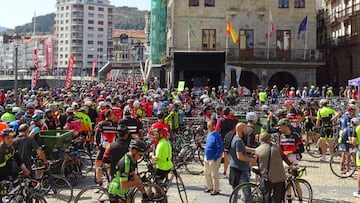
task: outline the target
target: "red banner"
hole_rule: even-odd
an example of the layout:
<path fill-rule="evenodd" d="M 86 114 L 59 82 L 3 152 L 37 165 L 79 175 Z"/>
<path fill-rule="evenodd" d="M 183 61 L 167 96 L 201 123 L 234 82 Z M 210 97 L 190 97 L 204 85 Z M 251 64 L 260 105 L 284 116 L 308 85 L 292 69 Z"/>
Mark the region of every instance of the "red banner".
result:
<path fill-rule="evenodd" d="M 112 70 L 110 70 L 107 75 L 107 77 L 108 81 L 112 81 Z"/>
<path fill-rule="evenodd" d="M 33 71 L 32 72 L 32 78 L 31 89 L 34 90 L 36 88 L 38 80 L 38 57 L 37 50 L 38 49 L 34 48 L 33 53 L 33 62 L 35 70 Z"/>
<path fill-rule="evenodd" d="M 95 74 L 96 62 L 97 64 L 96 60 L 93 60 L 92 67 L 91 81 L 94 81 Z"/>
<path fill-rule="evenodd" d="M 66 88 L 70 88 L 72 81 L 73 71 L 74 59 L 74 55 L 70 55 L 69 59 L 68 66 L 66 73 L 66 81 L 65 86 Z"/>
<path fill-rule="evenodd" d="M 44 56 L 43 67 L 52 67 L 53 65 L 53 50 L 54 46 L 53 45 L 54 39 L 52 35 L 48 36 L 47 36 L 45 40 L 43 40 L 44 48 Z"/>

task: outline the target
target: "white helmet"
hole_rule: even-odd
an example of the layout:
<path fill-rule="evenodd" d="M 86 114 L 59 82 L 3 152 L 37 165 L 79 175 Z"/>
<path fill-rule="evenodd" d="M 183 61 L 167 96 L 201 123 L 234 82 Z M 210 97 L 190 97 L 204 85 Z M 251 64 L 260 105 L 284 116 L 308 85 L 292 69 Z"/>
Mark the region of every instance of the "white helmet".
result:
<path fill-rule="evenodd" d="M 137 99 L 135 102 L 134 100 L 133 106 L 137 108 L 141 107 L 140 106 L 140 103 Z"/>
<path fill-rule="evenodd" d="M 203 103 L 205 104 L 209 104 L 211 101 L 209 97 L 205 97 L 207 98 L 204 98 Z"/>
<path fill-rule="evenodd" d="M 321 99 L 319 102 L 319 103 L 321 106 L 326 105 L 328 104 L 328 100 L 326 99 Z"/>
<path fill-rule="evenodd" d="M 256 113 L 254 112 L 248 112 L 246 115 L 246 120 L 251 122 L 256 123 L 258 118 L 257 117 Z"/>

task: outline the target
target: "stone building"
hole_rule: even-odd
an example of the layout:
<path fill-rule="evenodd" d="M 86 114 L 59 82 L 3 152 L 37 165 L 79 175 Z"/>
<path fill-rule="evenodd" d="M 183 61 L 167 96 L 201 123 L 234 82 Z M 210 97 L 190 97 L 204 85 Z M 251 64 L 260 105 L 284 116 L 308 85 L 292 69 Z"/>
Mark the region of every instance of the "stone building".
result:
<path fill-rule="evenodd" d="M 349 79 L 355 78 L 360 76 L 360 58 L 357 56 L 360 50 L 360 0 L 325 0 L 323 9 L 318 14 L 319 23 L 321 26 L 320 32 L 322 33 L 322 37 L 318 41 L 319 45 L 328 50 L 329 54 L 326 71 L 320 71 L 319 76 L 320 80 L 326 82 L 334 87 L 347 85 Z"/>
<path fill-rule="evenodd" d="M 295 87 L 316 84 L 316 76 L 318 71 L 324 67 L 325 52 L 317 49 L 316 38 L 317 29 L 316 16 L 316 1 L 294 0 L 225 0 L 184 0 L 180 1 L 174 0 L 167 0 L 167 10 L 166 55 L 171 64 L 167 70 L 167 81 L 173 85 L 182 80 L 188 81 L 188 86 L 194 86 L 196 82 L 199 86 L 209 85 L 213 86 L 223 84 L 247 86 L 246 87 L 253 90 L 257 85 L 270 86 L 276 84 L 281 87 L 287 84 Z M 240 37 L 239 43 L 234 43 L 227 33 L 227 22 L 229 22 Z M 307 24 L 303 24 L 301 31 L 298 36 L 299 27 L 307 15 Z M 274 29 L 269 29 L 271 22 Z"/>

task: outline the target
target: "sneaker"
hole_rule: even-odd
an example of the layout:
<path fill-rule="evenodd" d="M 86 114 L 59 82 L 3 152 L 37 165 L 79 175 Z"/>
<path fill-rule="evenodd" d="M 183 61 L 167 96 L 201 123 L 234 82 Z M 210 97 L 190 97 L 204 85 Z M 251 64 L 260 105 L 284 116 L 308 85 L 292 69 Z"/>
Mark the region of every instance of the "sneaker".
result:
<path fill-rule="evenodd" d="M 321 157 L 320 160 L 320 162 L 326 162 L 326 160 L 327 162 L 326 157 Z"/>
<path fill-rule="evenodd" d="M 353 192 L 353 196 L 359 198 L 360 198 L 360 192 Z"/>

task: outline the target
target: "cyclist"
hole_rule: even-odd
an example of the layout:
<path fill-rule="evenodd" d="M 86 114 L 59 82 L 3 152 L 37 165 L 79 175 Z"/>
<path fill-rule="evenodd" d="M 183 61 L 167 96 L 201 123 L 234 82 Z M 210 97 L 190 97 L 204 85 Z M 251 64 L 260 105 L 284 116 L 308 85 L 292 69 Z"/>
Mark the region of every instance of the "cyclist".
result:
<path fill-rule="evenodd" d="M 0 136 L 1 136 L 3 141 L 0 146 L 0 180 L 7 180 L 10 178 L 8 177 L 13 177 L 17 175 L 16 167 L 15 169 L 14 166 L 14 161 L 16 161 L 16 163 L 21 169 L 25 175 L 29 175 L 31 173 L 29 169 L 27 169 L 25 164 L 22 161 L 19 155 L 15 150 L 13 146 L 15 133 L 11 128 L 5 128 L 0 132 Z"/>
<path fill-rule="evenodd" d="M 135 187 L 143 193 L 143 199 L 148 198 L 142 185 L 142 182 L 138 175 L 135 172 L 137 166 L 137 162 L 143 155 L 146 149 L 146 145 L 143 141 L 139 140 L 132 140 L 129 147 L 129 152 L 124 155 L 116 165 L 116 170 L 115 177 L 110 184 L 108 188 L 109 195 L 110 199 L 110 203 L 130 203 L 131 201 L 130 197 L 128 193 L 131 188 Z"/>
<path fill-rule="evenodd" d="M 4 122 L 7 122 L 8 123 L 12 121 L 15 121 L 16 120 L 15 116 L 12 112 L 13 105 L 11 104 L 6 104 L 5 107 L 5 111 L 6 111 L 3 115 L 2 114 L 0 119 Z"/>
<path fill-rule="evenodd" d="M 102 170 L 101 166 L 104 153 L 107 146 L 107 145 L 112 143 L 116 135 L 117 131 L 117 125 L 114 121 L 115 117 L 111 109 L 108 109 L 104 114 L 105 118 L 106 119 L 97 124 L 95 134 L 96 140 L 96 144 L 98 151 L 95 164 L 95 168 L 97 176 L 96 179 L 97 184 L 102 185 Z"/>
<path fill-rule="evenodd" d="M 255 129 L 254 129 L 257 122 L 258 117 L 257 116 L 255 112 L 248 112 L 246 115 L 247 124 L 247 128 L 246 132 L 242 138 L 244 142 L 246 147 L 251 148 L 256 148 L 258 144 L 256 136 Z"/>
<path fill-rule="evenodd" d="M 290 121 L 292 126 L 295 128 L 296 132 L 300 134 L 301 132 L 301 122 L 303 122 L 305 117 L 304 116 L 302 112 L 299 109 L 295 108 L 292 100 L 286 100 L 284 103 L 284 105 L 287 111 L 287 117 Z"/>
<path fill-rule="evenodd" d="M 131 108 L 127 107 L 125 107 L 123 111 L 124 116 L 125 117 L 121 119 L 118 124 L 119 125 L 121 124 L 127 126 L 127 127 L 129 131 L 129 133 L 128 140 L 130 144 L 131 139 L 138 139 L 136 138 L 140 137 L 140 131 L 142 128 L 141 123 L 137 122 L 137 120 L 133 118 L 132 119 L 131 112 Z"/>
<path fill-rule="evenodd" d="M 357 178 L 357 183 L 358 191 L 354 192 L 353 195 L 354 196 L 360 198 L 360 125 L 357 125 L 354 130 L 356 132 L 353 134 L 352 143 L 356 148 L 356 159 L 357 173 L 358 171 Z"/>
<path fill-rule="evenodd" d="M 128 152 L 129 144 L 128 139 L 127 141 L 128 133 L 128 128 L 124 125 L 119 125 L 118 127 L 118 131 L 119 131 L 116 138 L 114 142 L 110 144 L 106 147 L 105 152 L 103 158 L 103 162 L 109 164 L 110 164 L 110 172 L 109 172 L 111 181 L 114 178 L 116 169 L 115 170 L 116 165 L 121 158 Z"/>
<path fill-rule="evenodd" d="M 163 133 L 163 136 L 166 140 L 167 139 L 170 131 L 170 127 L 164 122 L 164 118 L 165 116 L 163 112 L 164 111 L 159 110 L 158 112 L 157 110 L 157 122 L 153 123 L 150 128 L 148 132 L 148 135 L 153 135 L 152 131 L 157 128 L 161 128 L 167 131 Z M 154 137 L 154 143 L 156 147 L 157 143 L 157 141 Z"/>
<path fill-rule="evenodd" d="M 328 100 L 326 99 L 321 99 L 319 103 L 320 104 L 320 108 L 317 113 L 317 117 L 316 126 L 317 128 L 321 126 L 320 131 L 320 148 L 322 156 L 319 161 L 326 161 L 326 157 L 325 156 L 327 147 L 326 143 L 328 144 L 330 152 L 330 155 L 334 153 L 334 148 L 333 125 L 333 121 L 341 116 L 341 114 L 337 112 L 333 109 L 329 107 L 328 106 Z"/>
<path fill-rule="evenodd" d="M 153 136 L 154 136 L 158 143 L 155 153 L 151 156 L 152 160 L 156 162 L 156 166 L 155 175 L 158 184 L 164 181 L 164 179 L 167 179 L 167 176 L 173 166 L 172 159 L 172 148 L 170 144 L 164 137 L 164 136 L 167 132 L 167 130 L 162 128 L 156 128 L 152 130 Z"/>

